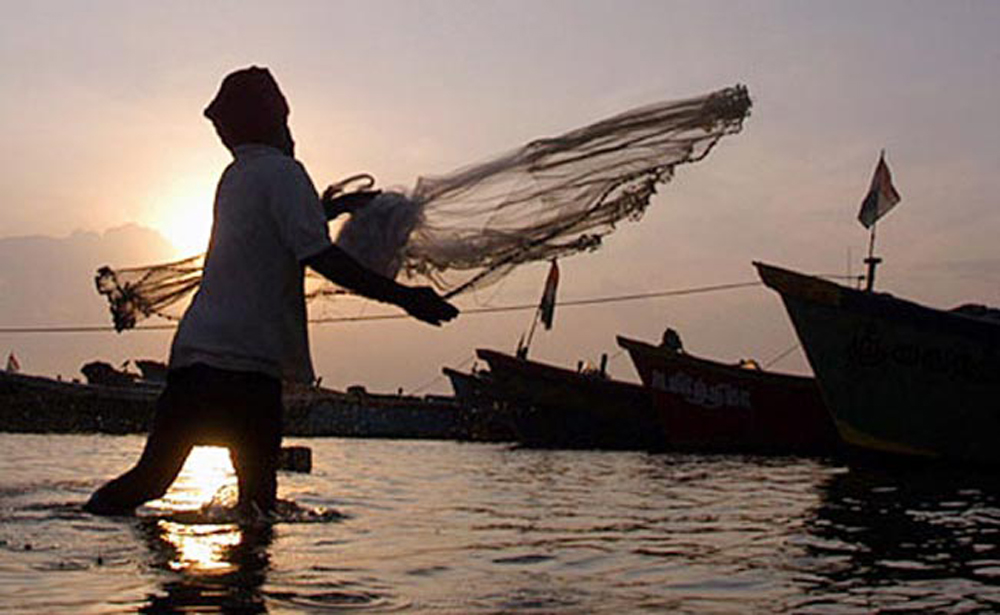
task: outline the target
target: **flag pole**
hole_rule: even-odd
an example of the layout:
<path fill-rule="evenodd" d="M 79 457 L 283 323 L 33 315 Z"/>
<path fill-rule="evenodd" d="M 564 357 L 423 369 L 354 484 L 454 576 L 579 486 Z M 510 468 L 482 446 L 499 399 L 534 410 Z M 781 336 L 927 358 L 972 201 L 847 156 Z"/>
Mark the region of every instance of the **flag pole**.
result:
<path fill-rule="evenodd" d="M 875 256 L 874 250 L 876 237 L 876 226 L 877 220 L 890 210 L 902 199 L 893 186 L 891 174 L 885 161 L 885 151 L 883 147 L 868 191 L 857 218 L 870 232 L 868 256 L 863 260 L 867 266 L 866 285 L 865 292 L 872 292 L 874 288 L 875 277 L 877 265 L 883 261 L 880 257 Z"/>
<path fill-rule="evenodd" d="M 876 269 L 877 265 L 883 260 L 879 257 L 874 256 L 874 250 L 877 222 L 873 222 L 870 231 L 870 235 L 868 257 L 863 260 L 868 268 L 866 278 L 866 291 L 869 292 L 873 291 Z"/>
<path fill-rule="evenodd" d="M 552 325 L 553 312 L 555 305 L 556 290 L 558 285 L 559 276 L 559 272 L 556 259 L 552 259 L 548 275 L 547 275 L 541 300 L 533 318 L 527 340 L 523 344 L 519 344 L 518 353 L 518 358 L 526 358 L 529 347 L 534 335 L 538 322 L 542 321 L 546 329 L 550 329 Z"/>
<path fill-rule="evenodd" d="M 541 310 L 540 308 L 535 311 L 531 326 L 529 330 L 528 336 L 523 345 L 518 348 L 517 358 L 526 359 L 537 324 L 540 319 Z"/>

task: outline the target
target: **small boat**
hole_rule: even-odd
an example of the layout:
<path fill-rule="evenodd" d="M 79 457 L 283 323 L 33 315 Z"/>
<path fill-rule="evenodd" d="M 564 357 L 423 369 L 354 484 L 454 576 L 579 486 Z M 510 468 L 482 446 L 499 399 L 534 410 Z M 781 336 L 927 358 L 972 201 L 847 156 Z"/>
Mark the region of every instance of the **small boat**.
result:
<path fill-rule="evenodd" d="M 516 440 L 516 432 L 506 403 L 497 397 L 489 371 L 473 370 L 470 374 L 444 366 L 442 373 L 450 380 L 454 393 L 454 399 L 462 409 L 462 431 L 466 440 L 486 442 L 511 442 Z"/>
<path fill-rule="evenodd" d="M 657 346 L 620 336 L 617 343 L 629 353 L 643 382 L 650 391 L 653 403 L 667 446 L 672 449 L 699 452 L 739 452 L 769 454 L 827 454 L 835 452 L 840 443 L 835 429 L 822 401 L 814 378 L 764 371 L 751 362 L 728 364 L 697 357 L 680 350 L 679 345 L 663 344 Z"/>
<path fill-rule="evenodd" d="M 456 401 L 465 407 L 483 409 L 489 409 L 495 404 L 496 400 L 492 390 L 493 386 L 489 376 L 489 372 L 483 372 L 475 371 L 468 373 L 444 366 L 442 372 L 450 381 Z"/>
<path fill-rule="evenodd" d="M 641 385 L 609 379 L 602 371 L 574 371 L 486 349 L 477 349 L 477 356 L 488 364 L 494 394 L 510 405 L 508 411 L 514 426 L 518 442 L 524 446 L 544 448 L 586 448 L 632 450 L 646 450 L 661 447 L 662 442 L 655 425 L 647 391 Z"/>
<path fill-rule="evenodd" d="M 754 263 L 763 282 L 780 294 L 818 381 L 825 402 L 845 443 L 859 450 L 977 463 L 1000 463 L 1000 324 L 993 310 L 979 306 L 966 306 L 950 311 L 931 308 L 884 293 L 851 289 L 820 278 L 761 263 Z"/>

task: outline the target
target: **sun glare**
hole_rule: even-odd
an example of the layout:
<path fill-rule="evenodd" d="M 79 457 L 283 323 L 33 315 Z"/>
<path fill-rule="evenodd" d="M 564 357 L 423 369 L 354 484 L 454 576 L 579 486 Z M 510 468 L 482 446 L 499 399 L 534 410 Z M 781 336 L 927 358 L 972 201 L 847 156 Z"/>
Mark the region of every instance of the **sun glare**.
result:
<path fill-rule="evenodd" d="M 179 179 L 175 177 L 165 184 L 152 188 L 145 211 L 144 222 L 159 231 L 174 247 L 178 258 L 192 256 L 206 251 L 212 225 L 214 180 L 211 176 L 205 173 L 192 171 Z"/>
<path fill-rule="evenodd" d="M 239 544 L 243 538 L 239 526 L 232 524 L 185 524 L 162 520 L 158 522 L 166 540 L 170 542 L 176 549 L 175 557 L 168 563 L 172 569 L 198 573 L 226 573 L 235 567 L 228 556 L 228 551 Z"/>
<path fill-rule="evenodd" d="M 179 205 L 169 212 L 165 220 L 158 224 L 158 228 L 178 252 L 177 257 L 183 257 L 192 256 L 206 251 L 210 234 L 212 221 L 211 203 L 195 202 L 190 205 Z"/>
<path fill-rule="evenodd" d="M 211 502 L 220 491 L 229 488 L 235 489 L 236 484 L 235 475 L 230 459 L 228 449 L 224 447 L 208 446 L 197 446 L 192 449 L 177 479 L 165 495 L 158 502 L 157 507 L 169 509 L 173 511 L 196 510 Z"/>
<path fill-rule="evenodd" d="M 161 499 L 149 504 L 152 508 L 168 511 L 171 516 L 157 521 L 164 540 L 173 545 L 174 551 L 169 565 L 175 570 L 197 573 L 226 573 L 234 567 L 229 556 L 230 550 L 242 541 L 242 533 L 238 525 L 231 523 L 206 522 L 210 517 L 193 521 L 177 521 L 188 514 L 199 515 L 205 505 L 226 499 L 226 495 L 235 496 L 236 490 L 235 475 L 227 448 L 214 446 L 196 446 L 192 450 L 175 482 Z"/>

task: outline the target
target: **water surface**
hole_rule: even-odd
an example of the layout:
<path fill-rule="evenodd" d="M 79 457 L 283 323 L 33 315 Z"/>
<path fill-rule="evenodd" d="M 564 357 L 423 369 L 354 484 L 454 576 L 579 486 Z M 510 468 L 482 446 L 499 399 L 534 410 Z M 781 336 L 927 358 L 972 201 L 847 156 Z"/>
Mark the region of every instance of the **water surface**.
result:
<path fill-rule="evenodd" d="M 256 611 L 265 612 L 340 611 L 462 613 L 786 612 L 843 613 L 897 610 L 986 611 L 1000 609 L 1000 483 L 991 477 L 960 471 L 882 471 L 850 469 L 826 460 L 604 452 L 513 450 L 505 446 L 426 441 L 324 439 L 292 440 L 314 449 L 313 474 L 282 474 L 278 495 L 288 501 L 276 523 L 237 523 L 224 505 L 233 495 L 233 478 L 222 449 L 200 451 L 167 497 L 140 510 L 136 518 L 99 518 L 82 513 L 80 506 L 92 489 L 133 462 L 143 442 L 140 437 L 0 435 L 0 612 Z"/>

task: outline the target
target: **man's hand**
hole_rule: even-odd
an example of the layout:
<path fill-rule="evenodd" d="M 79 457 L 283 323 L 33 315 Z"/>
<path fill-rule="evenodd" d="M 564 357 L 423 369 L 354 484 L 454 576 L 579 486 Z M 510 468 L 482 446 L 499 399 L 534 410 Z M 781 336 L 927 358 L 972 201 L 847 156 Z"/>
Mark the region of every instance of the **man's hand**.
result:
<path fill-rule="evenodd" d="M 421 321 L 437 326 L 454 318 L 459 312 L 457 308 L 440 297 L 431 287 L 420 286 L 418 287 L 406 287 L 400 305 L 407 313 Z"/>
<path fill-rule="evenodd" d="M 360 190 L 353 192 L 336 195 L 332 193 L 330 188 L 327 188 L 321 199 L 326 216 L 328 220 L 332 220 L 342 214 L 347 213 L 353 214 L 356 211 L 366 206 L 376 197 L 381 194 L 381 190 Z"/>

